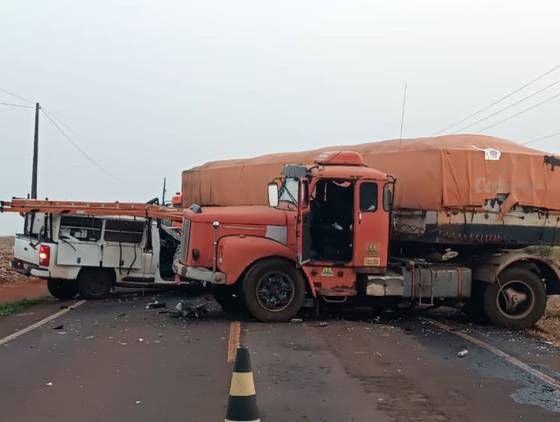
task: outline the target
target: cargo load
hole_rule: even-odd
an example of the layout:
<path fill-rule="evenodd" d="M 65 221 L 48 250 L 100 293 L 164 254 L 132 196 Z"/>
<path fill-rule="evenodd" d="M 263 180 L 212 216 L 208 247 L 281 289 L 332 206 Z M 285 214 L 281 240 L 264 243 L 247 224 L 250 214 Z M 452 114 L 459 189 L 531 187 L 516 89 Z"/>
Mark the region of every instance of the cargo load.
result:
<path fill-rule="evenodd" d="M 557 244 L 556 234 L 560 219 L 560 158 L 507 140 L 482 135 L 451 135 L 438 137 L 382 141 L 355 145 L 336 146 L 301 152 L 273 154 L 247 159 L 216 161 L 182 172 L 183 206 L 195 203 L 206 206 L 243 205 L 263 205 L 267 203 L 266 184 L 280 175 L 285 164 L 311 164 L 322 151 L 341 149 L 361 152 L 367 166 L 380 170 L 397 178 L 394 205 L 397 217 L 396 232 L 401 238 L 435 241 L 441 243 L 485 242 L 498 243 Z"/>

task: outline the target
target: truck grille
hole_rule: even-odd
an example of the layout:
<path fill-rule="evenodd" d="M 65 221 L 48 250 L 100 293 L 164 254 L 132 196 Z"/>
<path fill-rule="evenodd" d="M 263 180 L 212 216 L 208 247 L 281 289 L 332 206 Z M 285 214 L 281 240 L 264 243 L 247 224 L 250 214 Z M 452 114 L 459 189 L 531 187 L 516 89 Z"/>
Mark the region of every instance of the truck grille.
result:
<path fill-rule="evenodd" d="M 191 221 L 187 219 L 184 219 L 183 223 L 182 234 L 181 248 L 180 257 L 180 261 L 185 264 L 187 263 L 187 255 L 189 247 Z"/>

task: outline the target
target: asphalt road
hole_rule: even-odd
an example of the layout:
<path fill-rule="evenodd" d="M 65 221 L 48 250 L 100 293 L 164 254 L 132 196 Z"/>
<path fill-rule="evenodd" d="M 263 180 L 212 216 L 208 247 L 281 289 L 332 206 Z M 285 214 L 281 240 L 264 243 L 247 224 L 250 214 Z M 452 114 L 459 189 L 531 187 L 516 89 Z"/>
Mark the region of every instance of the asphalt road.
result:
<path fill-rule="evenodd" d="M 376 315 L 365 312 L 343 314 L 344 318 L 318 319 L 307 317 L 301 322 L 282 324 L 265 324 L 249 321 L 242 315 L 225 315 L 212 303 L 208 314 L 194 319 L 176 319 L 158 309 L 145 309 L 155 297 L 173 307 L 182 296 L 182 292 L 162 293 L 121 293 L 106 301 L 85 303 L 49 322 L 0 346 L 0 421 L 30 421 L 220 421 L 224 419 L 232 365 L 228 360 L 232 321 L 241 319 L 241 343 L 250 348 L 261 419 L 266 422 L 307 421 L 321 422 L 372 421 L 558 421 L 560 417 L 560 391 L 541 379 L 540 374 L 560 381 L 560 351 L 547 343 L 515 333 L 468 324 L 459 313 L 444 311 L 412 316 Z M 59 303 L 51 303 L 0 320 L 0 336 L 5 336 L 59 310 Z M 536 376 L 510 362 L 496 350 L 538 371 Z M 489 347 L 474 344 L 459 335 L 459 331 L 481 341 Z M 442 321 L 453 330 L 446 331 L 433 324 L 433 320 Z M 462 359 L 456 355 L 462 348 L 469 351 Z M 198 296 L 195 301 L 205 303 L 205 297 Z"/>

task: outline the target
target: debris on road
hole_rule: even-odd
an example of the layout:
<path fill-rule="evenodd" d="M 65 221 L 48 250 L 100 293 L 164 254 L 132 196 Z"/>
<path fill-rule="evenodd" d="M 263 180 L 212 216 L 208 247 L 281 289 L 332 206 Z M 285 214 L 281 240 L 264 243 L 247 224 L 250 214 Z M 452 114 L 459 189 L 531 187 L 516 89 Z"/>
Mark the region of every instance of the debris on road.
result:
<path fill-rule="evenodd" d="M 303 322 L 303 319 L 301 318 L 292 318 L 290 321 L 290 323 L 299 323 Z"/>
<path fill-rule="evenodd" d="M 156 301 L 149 303 L 146 305 L 146 309 L 155 309 L 164 308 L 167 306 L 165 302 L 160 302 L 156 300 Z"/>
<path fill-rule="evenodd" d="M 177 317 L 186 318 L 198 318 L 208 313 L 209 302 L 201 303 L 190 303 L 182 300 L 175 306 L 175 310 L 169 311 L 169 313 L 172 317 L 179 318 Z"/>
<path fill-rule="evenodd" d="M 55 330 L 61 330 L 65 327 L 63 326 L 65 325 L 62 324 L 58 325 L 52 328 Z"/>
<path fill-rule="evenodd" d="M 469 351 L 467 349 L 463 349 L 461 350 L 457 353 L 457 356 L 460 358 L 466 357 L 468 355 Z"/>
<path fill-rule="evenodd" d="M 48 386 L 52 386 L 55 385 L 51 382 L 48 382 L 44 385 Z"/>
<path fill-rule="evenodd" d="M 85 337 L 86 340 L 89 340 L 94 338 L 95 336 L 92 335 L 90 336 Z"/>
<path fill-rule="evenodd" d="M 329 324 L 327 322 L 323 321 L 319 323 L 319 326 L 321 327 L 325 327 Z"/>

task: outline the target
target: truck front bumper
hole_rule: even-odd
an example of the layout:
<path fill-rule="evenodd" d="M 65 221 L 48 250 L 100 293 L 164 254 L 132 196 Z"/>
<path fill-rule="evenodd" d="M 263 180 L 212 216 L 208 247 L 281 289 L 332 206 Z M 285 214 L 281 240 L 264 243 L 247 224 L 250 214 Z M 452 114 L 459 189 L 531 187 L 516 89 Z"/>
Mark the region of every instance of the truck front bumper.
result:
<path fill-rule="evenodd" d="M 204 282 L 208 282 L 214 284 L 226 284 L 226 274 L 221 272 L 216 271 L 216 272 L 210 270 L 203 267 L 194 267 L 186 266 L 176 260 L 173 265 L 173 271 L 178 275 L 182 277 L 187 279 L 200 281 Z"/>

